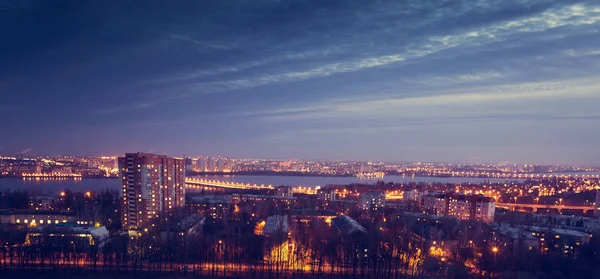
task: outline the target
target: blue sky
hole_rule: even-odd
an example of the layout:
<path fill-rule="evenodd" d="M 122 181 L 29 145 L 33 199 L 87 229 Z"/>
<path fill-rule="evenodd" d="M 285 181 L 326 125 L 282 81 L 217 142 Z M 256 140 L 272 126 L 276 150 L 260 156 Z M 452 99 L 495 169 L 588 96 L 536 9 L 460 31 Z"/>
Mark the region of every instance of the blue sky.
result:
<path fill-rule="evenodd" d="M 119 154 L 129 151 L 195 155 L 321 159 L 424 160 L 472 162 L 573 163 L 600 164 L 600 1 L 507 0 L 311 1 L 93 1 L 0 1 L 0 27 L 4 42 L 0 52 L 0 116 L 3 121 L 0 153 L 65 154 Z"/>

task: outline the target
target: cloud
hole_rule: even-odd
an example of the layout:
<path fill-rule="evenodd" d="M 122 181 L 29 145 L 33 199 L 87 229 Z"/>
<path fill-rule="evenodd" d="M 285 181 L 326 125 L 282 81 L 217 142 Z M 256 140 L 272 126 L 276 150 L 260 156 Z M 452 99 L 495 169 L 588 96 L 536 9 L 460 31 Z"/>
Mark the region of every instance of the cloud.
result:
<path fill-rule="evenodd" d="M 373 149 L 383 149 L 411 136 L 395 133 L 396 129 L 424 132 L 426 136 L 412 141 L 418 143 L 431 138 L 446 125 L 459 128 L 444 134 L 443 141 L 451 145 L 459 141 L 452 136 L 470 134 L 472 123 L 481 131 L 502 139 L 501 129 L 521 134 L 534 130 L 529 136 L 553 130 L 552 122 L 568 123 L 569 127 L 555 127 L 563 132 L 565 150 L 574 150 L 583 137 L 572 137 L 588 128 L 584 126 L 597 120 L 598 87 L 590 80 L 600 75 L 599 29 L 600 3 L 592 0 L 499 0 L 447 1 L 428 0 L 330 1 L 232 1 L 187 1 L 177 4 L 165 4 L 155 0 L 133 9 L 126 4 L 104 5 L 89 3 L 78 5 L 35 4 L 30 10 L 14 10 L 12 1 L 2 24 L 17 28 L 5 38 L 9 50 L 0 59 L 8 62 L 0 71 L 0 92 L 18 92 L 3 99 L 0 114 L 6 118 L 11 116 L 4 106 L 30 112 L 6 124 L 8 130 L 15 131 L 6 146 L 18 144 L 17 138 L 38 131 L 48 137 L 34 145 L 38 149 L 82 148 L 64 144 L 64 137 L 96 141 L 115 146 L 124 144 L 110 135 L 123 133 L 132 142 L 146 147 L 168 145 L 174 150 L 195 149 L 199 138 L 211 143 L 209 148 L 255 153 L 259 150 L 240 143 L 240 133 L 247 140 L 289 131 L 288 145 L 319 140 L 318 135 L 339 133 L 338 140 L 354 134 L 365 144 L 373 133 L 381 133 Z M 319 152 L 339 147 L 336 141 L 313 146 Z M 261 150 L 269 157 L 271 143 Z M 351 146 L 345 146 L 340 152 L 355 152 Z M 305 132 L 294 139 L 295 130 Z M 177 139 L 166 139 L 171 134 L 178 134 Z M 233 146 L 224 147 L 228 138 Z M 516 129 L 509 124 L 524 124 Z"/>
<path fill-rule="evenodd" d="M 600 88 L 599 78 L 562 82 L 512 84 L 511 85 L 473 88 L 464 93 L 459 92 L 425 96 L 368 100 L 348 100 L 337 102 L 329 101 L 327 105 L 317 105 L 295 108 L 298 113 L 292 114 L 265 114 L 265 118 L 269 120 L 283 121 L 315 119 L 374 118 L 395 118 L 411 116 L 428 118 L 429 117 L 441 117 L 459 114 L 469 114 L 482 113 L 475 109 L 481 106 L 514 106 L 515 103 L 519 104 L 540 101 L 568 99 L 573 100 L 579 100 L 591 98 L 598 101 Z M 513 112 L 503 107 L 506 115 Z"/>
<path fill-rule="evenodd" d="M 25 148 L 27 149 L 22 150 L 20 154 L 23 155 L 31 153 L 33 150 L 32 148 Z"/>
<path fill-rule="evenodd" d="M 176 86 L 176 88 L 188 90 L 187 96 L 223 92 L 256 87 L 273 84 L 325 77 L 332 75 L 388 66 L 410 61 L 433 55 L 450 49 L 462 47 L 471 48 L 501 41 L 517 36 L 521 36 L 531 33 L 537 33 L 557 28 L 571 26 L 591 25 L 600 22 L 600 7 L 581 4 L 567 5 L 545 11 L 537 15 L 495 23 L 452 34 L 441 36 L 434 36 L 403 47 L 402 51 L 391 54 L 368 57 L 316 66 L 305 70 L 268 74 L 246 78 L 194 83 L 183 86 Z M 304 54 L 281 56 L 213 70 L 202 70 L 162 81 L 193 80 L 206 75 L 217 75 L 230 72 L 236 72 L 265 65 L 277 61 L 304 59 L 308 56 L 316 55 L 313 53 L 304 53 Z M 487 78 L 497 77 L 497 73 L 495 74 L 490 72 L 491 76 L 474 75 L 467 75 L 457 76 L 456 79 L 466 81 L 475 81 Z"/>
<path fill-rule="evenodd" d="M 161 96 L 154 98 L 143 98 L 147 101 L 136 102 L 132 102 L 128 104 L 124 105 L 118 105 L 102 109 L 96 110 L 93 112 L 98 115 L 104 115 L 117 113 L 124 112 L 130 112 L 150 108 L 155 106 L 169 101 L 177 100 L 187 97 L 184 95 L 178 95 L 172 94 L 174 95 Z"/>
<path fill-rule="evenodd" d="M 213 49 L 226 50 L 234 48 L 234 46 L 228 45 L 224 45 L 218 44 L 202 41 L 197 40 L 184 35 L 178 34 L 172 34 L 169 36 L 173 39 L 179 40 L 187 42 L 190 42 L 197 45 L 204 47 L 212 48 Z"/>

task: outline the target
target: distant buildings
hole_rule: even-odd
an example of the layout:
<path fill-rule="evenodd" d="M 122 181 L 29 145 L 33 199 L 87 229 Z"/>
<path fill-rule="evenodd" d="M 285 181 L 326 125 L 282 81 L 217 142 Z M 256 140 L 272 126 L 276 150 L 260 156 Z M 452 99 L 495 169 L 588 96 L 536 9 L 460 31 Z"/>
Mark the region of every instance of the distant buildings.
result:
<path fill-rule="evenodd" d="M 213 157 L 207 157 L 207 168 L 206 172 L 216 172 L 217 170 L 217 159 Z"/>
<path fill-rule="evenodd" d="M 436 215 L 453 217 L 464 220 L 479 220 L 488 223 L 493 222 L 495 210 L 495 201 L 493 198 L 485 197 L 481 195 L 461 195 L 453 193 L 448 193 L 446 194 L 442 194 L 428 195 L 423 198 L 423 207 L 427 210 Z"/>
<path fill-rule="evenodd" d="M 191 158 L 186 158 L 184 159 L 185 163 L 185 169 L 186 173 L 192 172 L 193 170 L 194 165 L 193 163 L 193 159 Z"/>
<path fill-rule="evenodd" d="M 157 217 L 160 212 L 179 207 L 185 206 L 185 165 L 183 159 L 171 158 L 163 155 L 159 155 L 140 153 L 128 153 L 123 157 L 119 157 L 119 171 L 122 184 L 123 197 L 122 208 L 122 225 L 124 230 L 139 230 L 149 223 L 152 218 Z"/>
<path fill-rule="evenodd" d="M 327 201 L 333 201 L 337 200 L 337 193 L 335 189 L 319 189 L 317 192 L 318 197 L 320 200 Z"/>
<path fill-rule="evenodd" d="M 193 171 L 202 172 L 210 172 L 208 173 L 217 172 L 222 172 L 227 173 L 233 171 L 233 160 L 229 158 L 223 157 L 205 157 L 201 156 L 196 159 L 194 159 L 195 163 L 191 167 Z"/>
<path fill-rule="evenodd" d="M 291 186 L 280 186 L 275 188 L 275 196 L 278 197 L 293 197 L 293 190 Z"/>
<path fill-rule="evenodd" d="M 376 211 L 383 210 L 385 206 L 385 194 L 381 192 L 367 192 L 369 193 L 361 194 L 360 197 L 360 205 L 362 210 L 365 211 Z"/>
<path fill-rule="evenodd" d="M 594 206 L 594 216 L 596 217 L 600 217 L 600 190 L 596 190 L 596 194 Z"/>
<path fill-rule="evenodd" d="M 226 168 L 226 166 L 227 158 L 221 158 L 219 157 L 217 161 L 217 171 L 220 172 L 225 172 Z"/>
<path fill-rule="evenodd" d="M 403 200 L 406 201 L 415 201 L 420 203 L 423 197 L 429 194 L 430 194 L 428 190 L 423 190 L 421 191 L 417 189 L 411 189 L 413 190 L 408 190 L 404 191 L 403 196 Z"/>
<path fill-rule="evenodd" d="M 201 172 L 207 172 L 208 167 L 207 162 L 207 158 L 201 156 L 197 158 L 196 165 L 196 171 Z"/>

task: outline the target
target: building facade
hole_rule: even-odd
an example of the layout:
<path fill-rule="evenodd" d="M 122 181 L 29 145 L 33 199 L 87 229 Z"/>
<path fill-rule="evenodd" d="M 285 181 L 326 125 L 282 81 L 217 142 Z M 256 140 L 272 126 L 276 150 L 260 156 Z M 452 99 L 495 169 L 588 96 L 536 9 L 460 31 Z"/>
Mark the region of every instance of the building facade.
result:
<path fill-rule="evenodd" d="M 596 190 L 596 194 L 594 206 L 594 216 L 596 217 L 600 217 L 600 190 Z"/>
<path fill-rule="evenodd" d="M 142 153 L 128 153 L 123 157 L 119 157 L 119 169 L 122 186 L 123 195 L 121 220 L 124 230 L 138 230 L 142 229 L 149 223 L 152 218 L 157 217 L 160 212 L 169 210 L 175 208 L 185 206 L 185 163 L 183 159 L 172 158 L 162 155 L 158 155 Z"/>
<path fill-rule="evenodd" d="M 293 197 L 293 190 L 291 186 L 280 186 L 275 188 L 275 196 L 280 197 Z"/>
<path fill-rule="evenodd" d="M 74 211 L 37 210 L 30 210 L 8 209 L 6 210 L 0 210 L 0 224 L 26 225 L 30 226 L 47 225 L 54 225 L 64 223 L 72 223 L 89 222 L 87 221 L 79 220 Z"/>
<path fill-rule="evenodd" d="M 319 189 L 317 192 L 318 197 L 320 200 L 327 201 L 333 201 L 337 200 L 337 193 L 335 189 Z"/>
<path fill-rule="evenodd" d="M 495 200 L 491 198 L 478 195 L 461 195 L 453 193 L 447 193 L 445 194 L 438 194 L 425 196 L 423 199 L 423 208 L 436 215 L 452 217 L 463 220 L 479 220 L 488 223 L 494 222 L 495 206 Z"/>
<path fill-rule="evenodd" d="M 201 172 L 206 172 L 207 170 L 207 158 L 201 156 L 197 158 L 196 165 L 196 171 Z"/>
<path fill-rule="evenodd" d="M 368 192 L 370 193 L 361 194 L 360 197 L 360 205 L 362 210 L 367 211 L 376 211 L 383 210 L 385 206 L 385 194 L 381 192 Z"/>

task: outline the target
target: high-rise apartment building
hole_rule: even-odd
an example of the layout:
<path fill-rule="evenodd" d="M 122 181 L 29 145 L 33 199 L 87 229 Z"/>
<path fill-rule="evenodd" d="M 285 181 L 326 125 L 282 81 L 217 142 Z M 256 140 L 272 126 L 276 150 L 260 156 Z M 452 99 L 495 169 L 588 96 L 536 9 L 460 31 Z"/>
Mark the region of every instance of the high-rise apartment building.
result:
<path fill-rule="evenodd" d="M 193 165 L 194 167 L 193 160 L 192 158 L 185 158 L 185 169 L 186 173 L 188 173 L 193 171 Z"/>
<path fill-rule="evenodd" d="M 118 158 L 120 177 L 122 181 L 122 186 L 123 196 L 121 222 L 124 230 L 139 230 L 151 223 L 151 219 L 158 216 L 161 211 L 166 211 L 173 208 L 185 206 L 185 162 L 183 159 L 171 158 L 164 155 L 158 155 L 142 153 L 128 153 L 123 157 Z"/>
<path fill-rule="evenodd" d="M 216 172 L 217 170 L 217 158 L 211 157 L 207 157 L 207 172 Z"/>
<path fill-rule="evenodd" d="M 207 158 L 201 156 L 197 158 L 197 171 L 202 172 L 206 172 L 208 167 L 207 164 Z"/>
<path fill-rule="evenodd" d="M 234 164 L 233 159 L 229 158 L 226 158 L 225 167 L 226 171 L 233 172 L 234 170 Z"/>
<path fill-rule="evenodd" d="M 228 158 L 224 158 L 218 157 L 217 160 L 217 172 L 223 172 L 225 171 L 225 167 L 227 159 Z"/>

